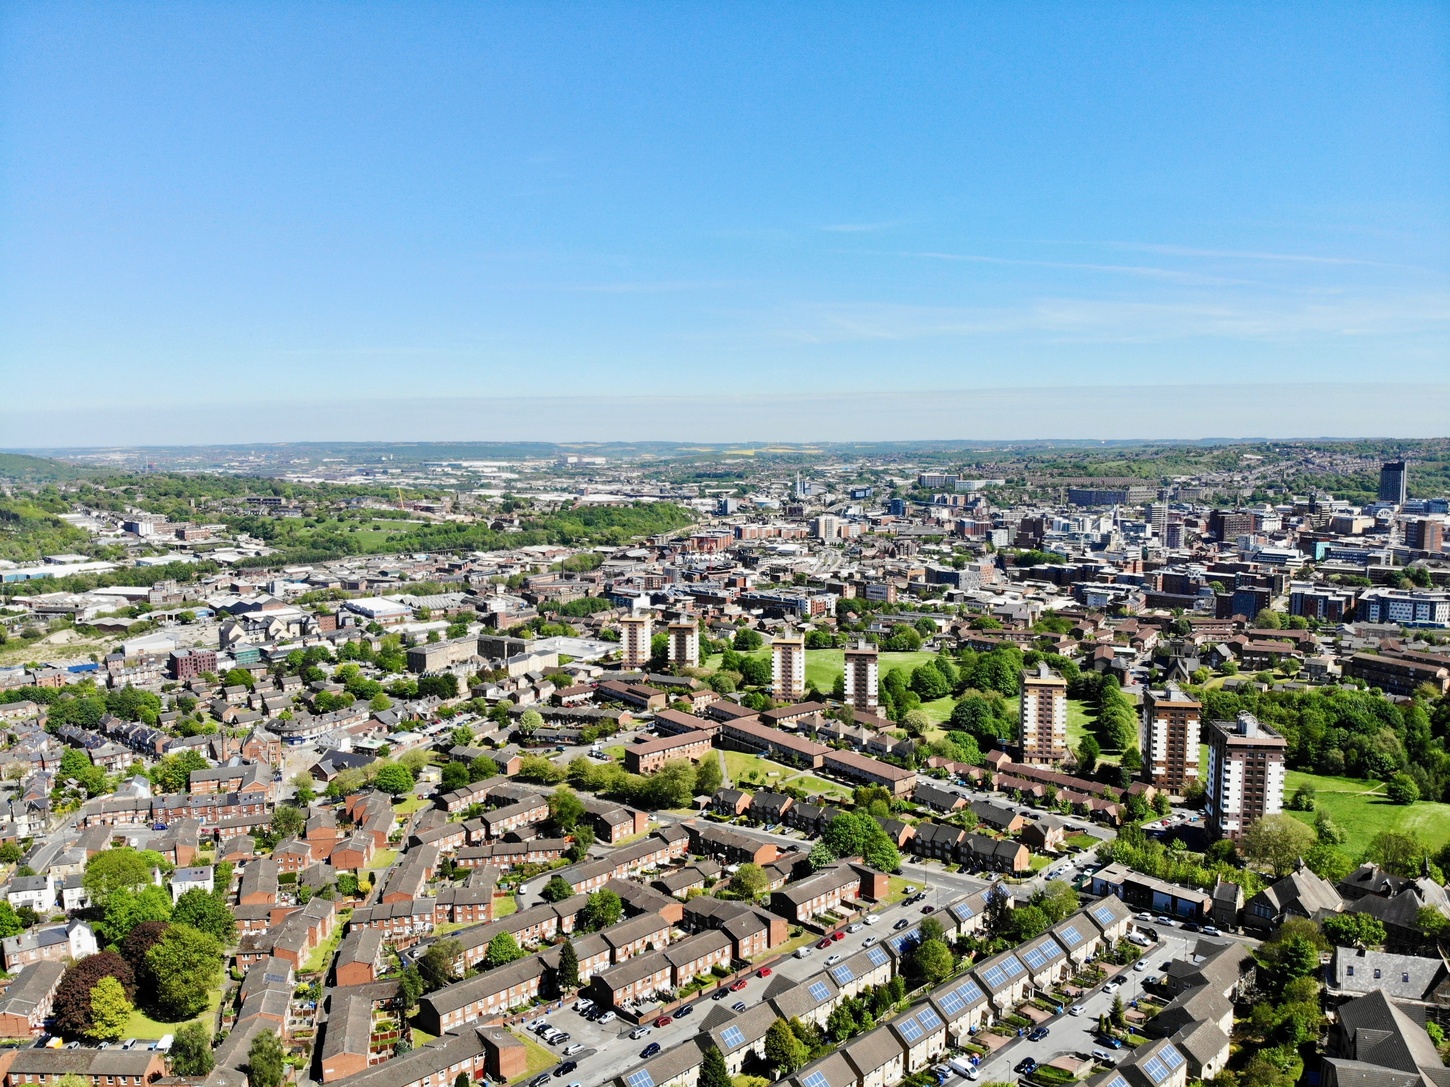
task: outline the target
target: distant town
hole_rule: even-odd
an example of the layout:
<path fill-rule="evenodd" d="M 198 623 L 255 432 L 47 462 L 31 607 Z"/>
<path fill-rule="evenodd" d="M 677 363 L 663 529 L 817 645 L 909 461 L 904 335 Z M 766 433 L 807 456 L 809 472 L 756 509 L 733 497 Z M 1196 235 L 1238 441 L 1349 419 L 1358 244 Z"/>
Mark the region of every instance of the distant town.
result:
<path fill-rule="evenodd" d="M 1450 442 L 1443 441 L 794 446 L 311 445 L 0 454 L 0 1074 L 6 1087 L 274 1087 L 336 1083 L 348 1087 L 961 1087 L 965 1081 L 1033 1087 L 1450 1087 L 1450 553 Z"/>

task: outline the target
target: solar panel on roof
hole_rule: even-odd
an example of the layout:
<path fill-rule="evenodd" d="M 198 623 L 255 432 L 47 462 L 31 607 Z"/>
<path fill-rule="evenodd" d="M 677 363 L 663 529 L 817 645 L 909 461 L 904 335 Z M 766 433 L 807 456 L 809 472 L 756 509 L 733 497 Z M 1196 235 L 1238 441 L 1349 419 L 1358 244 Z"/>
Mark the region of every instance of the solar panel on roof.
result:
<path fill-rule="evenodd" d="M 970 978 L 956 988 L 955 993 L 965 1001 L 974 1002 L 983 999 L 983 995 L 982 991 L 975 981 Z"/>
<path fill-rule="evenodd" d="M 1156 1084 L 1161 1084 L 1169 1077 L 1169 1071 L 1158 1057 L 1154 1056 L 1148 1059 L 1142 1066 L 1145 1074 Z"/>
<path fill-rule="evenodd" d="M 967 920 L 975 916 L 975 911 L 968 903 L 962 902 L 951 907 L 951 912 L 960 919 Z"/>
<path fill-rule="evenodd" d="M 1114 919 L 1114 913 L 1112 909 L 1105 904 L 1100 904 L 1092 910 L 1093 917 L 1102 924 L 1110 924 Z"/>
<path fill-rule="evenodd" d="M 1184 1059 L 1181 1053 L 1172 1045 L 1167 1045 L 1158 1055 L 1163 1062 L 1171 1069 L 1175 1069 L 1182 1064 Z"/>
<path fill-rule="evenodd" d="M 1003 985 L 1007 981 L 1007 977 L 1001 966 L 995 965 L 983 971 L 983 977 L 989 986 L 995 987 Z"/>
<path fill-rule="evenodd" d="M 897 1023 L 898 1032 L 909 1042 L 914 1042 L 922 1036 L 923 1032 L 915 1017 L 909 1017 Z"/>
<path fill-rule="evenodd" d="M 654 1082 L 651 1073 L 645 1068 L 627 1075 L 626 1080 L 628 1087 L 654 1087 Z"/>
<path fill-rule="evenodd" d="M 728 1048 L 733 1050 L 744 1044 L 745 1037 L 742 1031 L 736 1026 L 731 1025 L 725 1028 L 721 1033 L 721 1039 Z"/>
<path fill-rule="evenodd" d="M 1008 977 L 1014 977 L 1024 972 L 1024 968 L 1021 962 L 1014 957 L 1010 956 L 1002 963 L 1002 968 L 1005 970 Z"/>
<path fill-rule="evenodd" d="M 965 1007 L 965 1003 L 956 991 L 948 991 L 937 999 L 939 1003 L 949 1016 L 954 1016 Z"/>
<path fill-rule="evenodd" d="M 820 1071 L 812 1071 L 801 1078 L 802 1087 L 829 1087 L 828 1081 Z"/>
<path fill-rule="evenodd" d="M 1115 1074 L 1113 1078 L 1106 1084 L 1102 1087 L 1128 1087 L 1127 1081 L 1119 1074 Z"/>
<path fill-rule="evenodd" d="M 830 988 L 820 981 L 812 982 L 808 987 L 808 993 L 817 1003 L 821 1003 L 829 999 L 830 995 Z"/>
<path fill-rule="evenodd" d="M 843 985 L 847 984 L 855 979 L 854 971 L 846 964 L 843 963 L 829 970 L 831 975 L 838 985 Z"/>
<path fill-rule="evenodd" d="M 924 1007 L 918 1014 L 917 1018 L 921 1025 L 928 1030 L 934 1030 L 942 1026 L 942 1021 L 933 1009 L 929 1007 Z"/>
<path fill-rule="evenodd" d="M 1042 946 L 1036 946 L 1025 951 L 1022 956 L 1023 960 L 1031 970 L 1039 970 L 1046 964 L 1048 957 Z"/>
<path fill-rule="evenodd" d="M 1083 938 L 1081 934 L 1074 925 L 1068 924 L 1060 929 L 1057 933 L 1058 937 L 1069 947 L 1073 947 L 1082 942 Z"/>
<path fill-rule="evenodd" d="M 880 966 L 885 964 L 889 961 L 889 957 L 884 950 L 879 947 L 874 947 L 868 950 L 868 957 L 874 966 Z"/>

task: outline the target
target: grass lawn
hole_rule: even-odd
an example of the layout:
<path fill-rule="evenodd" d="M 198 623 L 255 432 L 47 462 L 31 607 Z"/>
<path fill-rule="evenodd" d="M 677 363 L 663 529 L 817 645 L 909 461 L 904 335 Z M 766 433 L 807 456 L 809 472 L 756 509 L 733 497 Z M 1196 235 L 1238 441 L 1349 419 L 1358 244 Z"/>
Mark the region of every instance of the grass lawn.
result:
<path fill-rule="evenodd" d="M 496 896 L 493 901 L 493 913 L 496 920 L 516 913 L 518 909 L 517 899 L 513 894 L 503 896 Z"/>
<path fill-rule="evenodd" d="M 1316 791 L 1316 808 L 1326 812 L 1348 834 L 1348 840 L 1341 848 L 1352 857 L 1358 858 L 1376 834 L 1387 831 L 1414 834 L 1423 839 L 1433 852 L 1450 841 L 1450 804 L 1421 801 L 1409 806 L 1396 805 L 1383 798 L 1384 783 L 1288 771 L 1286 775 L 1285 793 L 1287 799 L 1302 784 L 1310 784 Z M 1312 826 L 1318 811 L 1287 813 Z"/>
<path fill-rule="evenodd" d="M 423 808 L 430 806 L 431 801 L 427 798 L 414 795 L 403 801 L 393 805 L 395 814 L 401 817 L 409 815 Z"/>
<path fill-rule="evenodd" d="M 755 755 L 742 752 L 724 751 L 725 769 L 727 777 L 738 787 L 749 776 L 754 784 L 779 784 L 791 771 L 782 765 Z"/>
<path fill-rule="evenodd" d="M 174 1034 L 186 1021 L 171 1023 L 159 1022 L 148 1017 L 139 1009 L 135 1009 L 128 1021 L 124 1031 L 124 1037 L 145 1040 L 156 1040 L 168 1034 Z M 210 990 L 207 1007 L 197 1018 L 204 1023 L 209 1031 L 213 1029 L 215 1022 L 215 1014 L 221 1002 L 223 993 L 219 986 Z"/>
<path fill-rule="evenodd" d="M 1030 858 L 1030 863 L 1031 869 L 1034 873 L 1040 871 L 1053 863 L 1056 858 L 1043 854 L 1033 854 Z"/>
<path fill-rule="evenodd" d="M 530 1078 L 557 1065 L 560 1060 L 554 1053 L 526 1034 L 519 1031 L 511 1031 L 526 1047 L 527 1070 L 515 1080 Z"/>
<path fill-rule="evenodd" d="M 346 923 L 352 911 L 345 911 L 338 919 L 335 929 L 331 936 L 310 954 L 301 972 L 325 972 L 343 937 Z"/>
<path fill-rule="evenodd" d="M 1090 711 L 1087 703 L 1083 700 L 1069 699 L 1067 728 L 1069 749 L 1076 750 L 1084 736 L 1091 735 L 1097 738 L 1093 728 L 1096 717 L 1096 711 Z M 1120 754 L 1110 754 L 1105 752 L 1100 754 L 1098 762 L 1108 764 L 1117 765 L 1120 759 Z"/>
<path fill-rule="evenodd" d="M 944 724 L 949 718 L 956 704 L 956 699 L 950 696 L 922 703 L 921 710 L 936 724 Z M 944 730 L 932 730 L 927 739 L 936 739 L 941 737 L 937 733 L 944 735 Z"/>
<path fill-rule="evenodd" d="M 827 781 L 808 774 L 803 774 L 788 780 L 784 783 L 804 790 L 812 794 L 822 794 L 843 799 L 850 799 L 853 794 L 851 790 L 840 784 Z"/>
<path fill-rule="evenodd" d="M 390 867 L 398 860 L 399 850 L 389 848 L 378 851 L 375 855 L 372 863 L 368 865 L 368 871 L 379 871 Z"/>
<path fill-rule="evenodd" d="M 920 888 L 921 884 L 913 884 L 907 878 L 898 876 L 889 876 L 889 891 L 883 902 L 883 905 L 892 905 L 905 899 L 909 893 L 905 890 L 909 886 L 916 886 Z"/>
<path fill-rule="evenodd" d="M 437 1036 L 434 1036 L 422 1030 L 414 1024 L 412 1027 L 412 1036 L 413 1044 L 415 1048 L 423 1046 L 435 1040 Z"/>
<path fill-rule="evenodd" d="M 625 745 L 611 745 L 603 749 L 606 756 L 611 759 L 618 762 L 623 762 L 625 757 Z"/>
<path fill-rule="evenodd" d="M 833 688 L 836 677 L 844 674 L 844 650 L 840 649 L 806 650 L 806 676 L 808 683 L 813 683 L 819 691 L 828 692 Z M 879 673 L 883 678 L 892 669 L 902 670 L 908 680 L 911 672 L 926 661 L 936 659 L 937 653 L 920 651 L 916 652 L 881 652 L 878 659 Z"/>

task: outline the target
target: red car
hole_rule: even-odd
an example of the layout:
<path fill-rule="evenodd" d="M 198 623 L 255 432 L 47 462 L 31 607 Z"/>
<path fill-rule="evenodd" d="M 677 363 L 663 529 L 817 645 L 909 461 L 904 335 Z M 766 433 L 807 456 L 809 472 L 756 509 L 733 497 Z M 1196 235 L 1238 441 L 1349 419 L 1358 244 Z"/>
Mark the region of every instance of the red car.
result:
<path fill-rule="evenodd" d="M 832 941 L 831 938 L 827 937 L 818 942 L 816 946 L 819 949 L 825 949 L 831 946 Z"/>
<path fill-rule="evenodd" d="M 759 977 L 763 978 L 771 976 L 773 970 L 769 967 L 764 967 L 758 973 Z"/>
<path fill-rule="evenodd" d="M 673 1021 L 672 1017 L 666 1015 L 657 1018 L 654 1024 L 655 1028 L 662 1028 L 671 1024 Z"/>
<path fill-rule="evenodd" d="M 738 992 L 742 990 L 747 986 L 747 979 L 742 979 L 732 984 L 729 988 L 731 992 Z"/>
<path fill-rule="evenodd" d="M 929 914 L 934 912 L 935 907 L 929 904 L 922 906 L 921 911 L 924 914 Z"/>
<path fill-rule="evenodd" d="M 833 941 L 839 941 L 844 939 L 844 933 L 840 931 L 837 931 L 832 934 L 831 939 Z"/>

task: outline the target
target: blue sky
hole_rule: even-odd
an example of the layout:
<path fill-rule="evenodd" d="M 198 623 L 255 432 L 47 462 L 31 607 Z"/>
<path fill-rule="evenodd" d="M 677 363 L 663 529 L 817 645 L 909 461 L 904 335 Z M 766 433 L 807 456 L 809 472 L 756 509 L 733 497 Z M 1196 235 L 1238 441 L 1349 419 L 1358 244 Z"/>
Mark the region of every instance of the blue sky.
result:
<path fill-rule="evenodd" d="M 1446 433 L 1442 405 L 1450 368 L 1450 13 L 1434 4 L 595 4 L 66 4 L 8 4 L 0 15 L 0 445 L 55 444 L 57 426 L 81 430 L 68 443 L 211 439 L 248 438 L 579 437 L 578 404 L 616 405 L 638 437 L 737 435 L 772 400 L 800 405 L 799 434 L 775 416 L 760 439 L 1165 436 L 1146 387 L 1272 385 L 1283 404 L 1283 426 L 1218 394 L 1175 421 L 1182 435 Z M 1388 381 L 1438 390 L 1383 406 L 1333 390 Z M 445 435 L 430 433 L 436 400 L 472 405 Z M 979 389 L 1025 391 L 990 397 L 993 435 L 970 404 Z M 519 406 L 569 396 L 569 412 Z"/>

